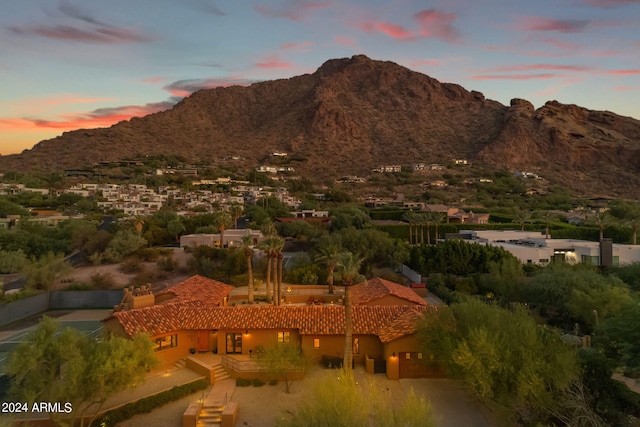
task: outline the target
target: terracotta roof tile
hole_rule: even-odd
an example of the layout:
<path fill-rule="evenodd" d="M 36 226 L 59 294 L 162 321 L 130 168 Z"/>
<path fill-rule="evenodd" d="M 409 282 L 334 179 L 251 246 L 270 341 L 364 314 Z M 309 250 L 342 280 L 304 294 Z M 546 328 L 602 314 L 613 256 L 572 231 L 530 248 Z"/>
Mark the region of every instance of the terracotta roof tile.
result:
<path fill-rule="evenodd" d="M 423 307 L 425 306 L 414 306 L 411 310 L 407 310 L 391 322 L 379 329 L 378 338 L 383 342 L 389 342 L 402 337 L 416 333 L 416 324 L 421 315 L 428 310 L 437 310 L 437 307 L 433 306 Z"/>
<path fill-rule="evenodd" d="M 158 294 L 157 297 L 170 294 L 175 296 L 166 302 L 175 303 L 196 299 L 202 302 L 204 305 L 215 306 L 221 305 L 224 299 L 234 288 L 233 286 L 211 279 L 199 275 L 195 275 L 184 281 Z"/>
<path fill-rule="evenodd" d="M 224 298 L 233 287 L 199 276 L 195 276 L 162 293 L 172 293 L 176 296 L 165 303 L 138 309 L 125 310 L 111 314 L 106 320 L 116 318 L 129 336 L 144 332 L 154 336 L 179 330 L 288 329 L 297 329 L 303 335 L 343 335 L 345 331 L 345 306 L 243 306 L 227 307 L 211 304 L 218 298 Z M 419 315 L 431 307 L 426 305 L 423 300 L 409 289 L 382 279 L 374 279 L 359 285 L 353 286 L 352 290 L 361 289 L 360 300 L 374 300 L 386 295 L 395 295 L 406 299 L 413 298 L 421 305 L 390 305 L 386 306 L 366 305 L 353 305 L 354 335 L 378 335 L 384 343 L 415 332 L 415 322 Z M 402 296 L 407 290 L 410 294 Z"/>
<path fill-rule="evenodd" d="M 403 299 L 415 304 L 422 305 L 426 305 L 426 302 L 410 288 L 379 278 L 375 278 L 353 286 L 351 290 L 352 301 L 354 305 L 362 305 L 390 295 Z"/>

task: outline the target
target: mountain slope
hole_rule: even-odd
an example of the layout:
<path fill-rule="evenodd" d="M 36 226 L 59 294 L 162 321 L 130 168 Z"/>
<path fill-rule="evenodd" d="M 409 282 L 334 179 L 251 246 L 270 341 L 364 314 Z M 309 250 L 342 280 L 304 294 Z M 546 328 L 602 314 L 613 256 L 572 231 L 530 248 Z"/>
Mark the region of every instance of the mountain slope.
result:
<path fill-rule="evenodd" d="M 576 177 L 580 178 L 579 187 L 594 193 L 638 195 L 640 160 L 640 121 L 606 112 L 590 111 L 580 107 L 550 102 L 536 111 L 528 101 L 516 100 L 508 107 L 454 84 L 446 84 L 393 63 L 376 61 L 360 55 L 345 59 L 329 60 L 312 74 L 254 84 L 248 87 L 230 87 L 198 91 L 169 110 L 119 123 L 109 128 L 73 131 L 40 143 L 19 155 L 0 157 L 0 170 L 68 168 L 95 162 L 158 154 L 180 154 L 193 161 L 204 160 L 219 162 L 226 156 L 242 156 L 246 168 L 254 167 L 275 151 L 284 151 L 299 160 L 291 163 L 299 174 L 314 177 L 329 177 L 347 174 L 367 174 L 372 168 L 385 164 L 409 164 L 419 162 L 444 162 L 454 158 L 463 158 L 510 170 L 534 170 L 559 183 L 575 189 Z"/>

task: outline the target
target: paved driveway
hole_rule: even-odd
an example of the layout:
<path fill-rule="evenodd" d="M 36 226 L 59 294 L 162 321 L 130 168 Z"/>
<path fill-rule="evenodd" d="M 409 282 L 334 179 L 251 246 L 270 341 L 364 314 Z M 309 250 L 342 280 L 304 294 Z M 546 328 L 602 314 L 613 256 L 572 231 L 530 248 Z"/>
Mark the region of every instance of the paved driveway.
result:
<path fill-rule="evenodd" d="M 431 401 L 433 414 L 437 421 L 436 425 L 439 427 L 489 427 L 490 425 L 482 415 L 474 403 L 455 381 L 447 379 L 402 379 L 398 381 L 407 394 L 412 387 L 415 394 L 419 396 L 424 396 Z"/>

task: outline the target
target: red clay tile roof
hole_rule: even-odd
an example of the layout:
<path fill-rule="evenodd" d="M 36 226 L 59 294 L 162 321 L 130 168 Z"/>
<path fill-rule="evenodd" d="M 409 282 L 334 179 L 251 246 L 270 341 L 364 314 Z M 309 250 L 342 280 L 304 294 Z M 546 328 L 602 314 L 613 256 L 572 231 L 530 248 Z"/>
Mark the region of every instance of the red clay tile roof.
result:
<path fill-rule="evenodd" d="M 129 336 L 133 336 L 139 333 L 148 333 L 152 336 L 159 335 L 168 332 L 182 329 L 180 319 L 179 312 L 187 305 L 201 305 L 196 302 L 190 301 L 177 304 L 173 304 L 169 303 L 136 309 L 120 311 L 112 314 L 102 321 L 116 318 Z"/>
<path fill-rule="evenodd" d="M 398 284 L 379 278 L 375 278 L 353 286 L 351 290 L 352 303 L 355 305 L 363 305 L 384 297 L 390 295 L 403 299 L 415 304 L 422 305 L 426 305 L 426 302 L 410 288 Z"/>
<path fill-rule="evenodd" d="M 345 331 L 345 313 L 344 306 L 242 306 L 232 307 L 216 306 L 234 287 L 200 276 L 193 276 L 159 295 L 170 293 L 176 296 L 170 300 L 150 307 L 120 311 L 113 313 L 104 320 L 116 318 L 130 337 L 143 331 L 153 336 L 180 330 L 224 330 L 297 329 L 303 335 L 343 335 Z M 353 305 L 353 333 L 357 335 L 378 335 L 384 343 L 415 332 L 415 322 L 420 314 L 429 308 L 423 300 L 409 288 L 381 279 L 374 279 L 354 287 L 350 290 L 358 296 L 360 303 L 375 300 L 387 295 L 395 295 L 420 305 Z"/>
<path fill-rule="evenodd" d="M 282 306 L 208 307 L 198 306 L 196 302 L 177 304 L 165 304 L 114 313 L 109 318 L 117 318 L 127 334 L 132 336 L 140 332 L 146 332 L 153 336 L 179 330 L 218 330 L 248 329 L 252 330 L 269 329 L 298 329 L 301 335 L 343 335 L 345 331 L 344 306 Z M 394 323 L 398 329 L 394 332 L 403 336 L 415 332 L 415 326 L 405 321 L 395 322 L 401 318 L 415 318 L 415 314 L 427 309 L 423 306 L 353 306 L 353 315 L 354 335 L 378 335 L 381 331 L 385 331 Z M 405 316 L 410 312 L 414 314 L 410 317 Z"/>
<path fill-rule="evenodd" d="M 414 306 L 411 310 L 407 310 L 391 322 L 384 326 L 379 331 L 378 336 L 382 343 L 389 342 L 402 337 L 416 333 L 416 324 L 421 315 L 428 310 L 437 310 L 437 307 L 431 306 L 426 307 L 420 306 Z"/>
<path fill-rule="evenodd" d="M 220 306 L 224 299 L 235 287 L 225 284 L 221 282 L 198 275 L 195 275 L 163 292 L 157 294 L 158 297 L 163 295 L 170 294 L 175 295 L 166 303 L 177 303 L 192 300 L 199 300 L 203 305 L 212 306 Z"/>

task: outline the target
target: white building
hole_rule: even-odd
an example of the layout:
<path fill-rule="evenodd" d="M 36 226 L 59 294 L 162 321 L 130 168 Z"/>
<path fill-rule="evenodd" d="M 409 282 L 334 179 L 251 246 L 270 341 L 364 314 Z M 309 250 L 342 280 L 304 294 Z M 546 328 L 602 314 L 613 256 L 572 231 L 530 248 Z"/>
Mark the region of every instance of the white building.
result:
<path fill-rule="evenodd" d="M 555 259 L 561 259 L 571 263 L 581 262 L 596 265 L 601 265 L 601 250 L 599 242 L 570 239 L 546 239 L 543 233 L 527 231 L 507 230 L 463 230 L 459 232 L 464 239 L 471 242 L 503 247 L 524 263 L 545 264 Z M 612 248 L 612 265 L 619 265 L 640 262 L 640 245 L 626 245 L 613 243 Z"/>
<path fill-rule="evenodd" d="M 223 240 L 223 247 L 241 246 L 242 242 L 242 238 L 247 235 L 253 236 L 254 244 L 258 244 L 263 238 L 263 234 L 258 230 L 246 229 L 230 229 L 224 231 Z M 220 238 L 220 234 L 191 234 L 189 235 L 184 235 L 180 237 L 180 247 L 183 248 L 187 246 L 194 247 L 203 245 L 215 247 L 215 246 L 219 246 Z"/>

